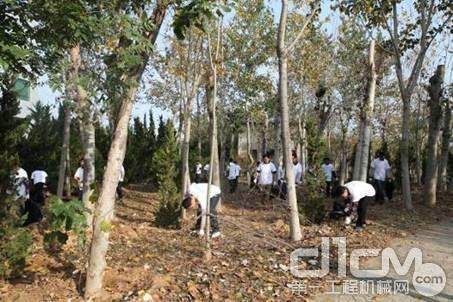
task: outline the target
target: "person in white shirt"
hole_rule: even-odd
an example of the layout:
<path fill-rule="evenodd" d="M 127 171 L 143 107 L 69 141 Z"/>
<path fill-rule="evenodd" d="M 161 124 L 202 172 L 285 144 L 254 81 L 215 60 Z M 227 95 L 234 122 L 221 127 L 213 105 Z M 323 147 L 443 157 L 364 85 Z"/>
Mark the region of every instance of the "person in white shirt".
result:
<path fill-rule="evenodd" d="M 83 199 L 83 183 L 84 167 L 83 169 L 84 164 L 84 160 L 82 158 L 79 162 L 79 166 L 76 171 L 74 175 L 74 179 L 76 180 L 78 189 L 78 198 L 81 202 Z"/>
<path fill-rule="evenodd" d="M 230 159 L 230 161 L 229 165 L 227 169 L 228 173 L 228 178 L 230 186 L 230 193 L 234 193 L 236 191 L 238 183 L 238 179 L 240 175 L 240 171 L 241 169 L 237 162 L 232 159 Z"/>
<path fill-rule="evenodd" d="M 270 158 L 268 154 L 265 154 L 262 161 L 259 166 L 257 170 L 257 184 L 261 186 L 270 186 L 274 184 L 277 171 L 277 169 L 274 164 L 270 161 Z"/>
<path fill-rule="evenodd" d="M 29 199 L 28 180 L 28 173 L 22 168 L 17 164 L 14 164 L 13 169 L 12 181 L 13 187 L 13 191 L 10 191 L 10 193 L 14 193 L 13 198 L 15 200 L 20 200 L 24 201 L 28 199 Z"/>
<path fill-rule="evenodd" d="M 355 230 L 360 231 L 362 230 L 366 223 L 367 208 L 371 198 L 372 199 L 375 196 L 376 192 L 373 186 L 365 182 L 361 181 L 352 181 L 347 183 L 343 186 L 338 187 L 336 194 L 339 197 L 344 199 L 349 205 L 345 211 L 350 215 L 346 218 L 346 222 L 349 223 L 351 219 L 351 214 L 353 213 L 353 209 L 356 208 L 357 210 L 357 220 Z"/>
<path fill-rule="evenodd" d="M 124 195 L 123 186 L 124 179 L 125 175 L 125 170 L 123 165 L 122 164 L 119 170 L 119 180 L 116 191 L 117 197 L 120 199 L 122 199 Z"/>
<path fill-rule="evenodd" d="M 194 179 L 195 183 L 200 183 L 202 180 L 202 168 L 203 168 L 201 163 L 199 162 L 198 161 L 195 167 L 195 177 Z"/>
<path fill-rule="evenodd" d="M 332 184 L 334 176 L 334 167 L 330 161 L 330 159 L 328 158 L 324 158 L 324 162 L 321 166 L 322 171 L 324 175 L 324 179 L 326 184 L 325 190 L 326 196 L 330 197 L 331 196 L 331 192 Z"/>
<path fill-rule="evenodd" d="M 43 169 L 40 168 L 34 171 L 33 171 L 30 178 L 31 178 L 33 185 L 33 193 L 31 197 L 32 201 L 40 205 L 41 206 L 44 204 L 45 200 L 45 189 L 47 181 L 48 175 Z"/>
<path fill-rule="evenodd" d="M 292 155 L 292 159 L 293 167 L 292 172 L 294 175 L 295 184 L 297 185 L 301 184 L 302 178 L 302 166 L 299 162 L 297 156 L 297 155 L 294 151 Z M 285 177 L 285 171 L 282 163 L 279 168 L 279 173 L 278 171 L 279 178 L 278 182 L 282 200 L 283 199 L 286 199 L 287 189 L 287 187 Z"/>
<path fill-rule="evenodd" d="M 208 199 L 208 183 L 198 183 L 200 184 L 192 183 L 189 187 L 182 204 L 185 209 L 195 209 L 197 206 L 197 216 L 196 229 L 198 233 L 201 237 L 205 235 L 205 230 L 207 209 Z M 209 201 L 211 234 L 211 238 L 221 237 L 221 235 L 217 218 L 217 212 L 216 208 L 220 198 L 221 190 L 218 186 L 210 185 L 209 192 Z"/>
<path fill-rule="evenodd" d="M 371 173 L 373 177 L 374 183 L 376 190 L 376 202 L 384 203 L 384 201 L 389 201 L 386 193 L 385 186 L 386 180 L 391 169 L 390 165 L 385 157 L 383 152 L 379 152 L 378 157 L 371 162 Z"/>
<path fill-rule="evenodd" d="M 204 176 L 205 181 L 208 181 L 209 176 L 210 164 L 208 163 L 206 163 L 203 168 Z"/>

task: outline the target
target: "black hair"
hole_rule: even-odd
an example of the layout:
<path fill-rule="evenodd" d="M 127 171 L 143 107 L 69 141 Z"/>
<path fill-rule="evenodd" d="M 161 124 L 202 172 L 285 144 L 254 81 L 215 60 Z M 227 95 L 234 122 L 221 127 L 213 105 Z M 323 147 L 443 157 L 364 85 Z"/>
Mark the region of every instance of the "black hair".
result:
<path fill-rule="evenodd" d="M 188 197 L 187 197 L 183 200 L 182 205 L 185 209 L 187 209 L 191 206 L 192 202 L 192 197 L 190 196 Z"/>
<path fill-rule="evenodd" d="M 338 186 L 335 191 L 334 197 L 339 197 L 346 191 L 348 191 L 347 187 L 343 186 Z"/>
<path fill-rule="evenodd" d="M 322 160 L 326 161 L 330 161 L 331 160 L 327 157 L 326 157 Z"/>

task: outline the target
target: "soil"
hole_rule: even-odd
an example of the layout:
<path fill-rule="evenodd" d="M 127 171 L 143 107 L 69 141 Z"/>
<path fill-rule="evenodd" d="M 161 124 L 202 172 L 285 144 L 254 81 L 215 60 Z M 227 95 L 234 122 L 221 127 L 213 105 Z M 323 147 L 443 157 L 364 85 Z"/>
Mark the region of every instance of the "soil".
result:
<path fill-rule="evenodd" d="M 337 221 L 325 221 L 318 225 L 302 225 L 303 241 L 295 243 L 290 242 L 285 210 L 281 201 L 264 201 L 263 196 L 255 193 L 243 192 L 227 194 L 222 202 L 222 208 L 219 218 L 223 238 L 212 240 L 212 258 L 208 263 L 205 259 L 205 240 L 189 235 L 195 221 L 193 212 L 178 230 L 161 229 L 153 226 L 153 211 L 157 202 L 157 194 L 144 191 L 138 186 L 126 191 L 126 197 L 117 204 L 107 261 L 108 266 L 104 278 L 104 294 L 101 300 L 112 301 L 303 301 L 327 289 L 327 280 L 336 278 L 333 272 L 321 279 L 305 279 L 304 284 L 311 289 L 306 295 L 294 292 L 290 287 L 297 279 L 289 272 L 289 255 L 295 248 L 320 246 L 321 237 L 347 237 L 348 251 L 353 248 L 385 247 L 392 241 L 403 239 L 453 216 L 453 202 L 452 193 L 439 196 L 438 207 L 434 209 L 423 206 L 419 192 L 414 192 L 415 211 L 411 213 L 406 212 L 398 195 L 388 205 L 370 205 L 366 231 L 359 233 Z M 27 266 L 22 278 L 0 282 L 0 301 L 82 301 L 86 258 L 86 250 L 79 248 L 74 237 L 60 252 L 50 254 L 43 249 L 42 225 L 31 225 L 30 230 L 34 237 L 33 251 L 27 260 Z M 318 260 L 299 263 L 308 268 L 317 268 Z M 331 256 L 336 257 L 336 249 L 330 248 Z M 336 261 L 331 261 L 330 266 L 334 268 Z"/>

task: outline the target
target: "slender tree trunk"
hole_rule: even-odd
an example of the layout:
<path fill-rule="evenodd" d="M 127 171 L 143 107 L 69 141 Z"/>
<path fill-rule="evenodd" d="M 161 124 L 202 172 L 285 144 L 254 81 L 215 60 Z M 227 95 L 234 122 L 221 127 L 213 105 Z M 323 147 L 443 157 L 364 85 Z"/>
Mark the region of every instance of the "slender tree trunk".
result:
<path fill-rule="evenodd" d="M 358 162 L 355 162 L 355 165 L 358 164 L 358 168 L 353 167 L 356 173 L 355 180 L 366 181 L 367 177 L 369 156 L 371 136 L 371 119 L 373 114 L 374 108 L 375 93 L 376 87 L 377 73 L 375 63 L 375 42 L 373 39 L 370 44 L 369 55 L 369 76 L 368 81 L 367 96 L 364 102 L 361 114 L 361 120 L 362 136 L 359 140 L 360 144 L 360 147 L 357 151 L 360 153 Z"/>
<path fill-rule="evenodd" d="M 306 151 L 307 153 L 306 131 L 305 118 L 303 114 L 300 114 L 298 118 L 298 127 L 300 139 L 300 154 L 299 154 L 301 166 L 302 166 L 302 172 L 304 176 L 305 174 L 305 170 L 307 166 L 307 162 Z"/>
<path fill-rule="evenodd" d="M 95 298 L 101 295 L 103 277 L 106 266 L 106 255 L 109 243 L 109 237 L 111 229 L 111 221 L 114 214 L 115 196 L 119 178 L 119 172 L 125 156 L 128 132 L 128 127 L 136 93 L 143 73 L 148 61 L 148 54 L 143 53 L 143 62 L 134 70 L 130 70 L 130 76 L 126 76 L 125 81 L 129 86 L 122 97 L 117 118 L 111 145 L 108 155 L 107 164 L 103 177 L 103 181 L 96 207 L 93 223 L 93 237 L 90 248 L 85 290 L 85 299 L 88 300 Z M 152 31 L 145 35 L 154 44 L 156 40 L 167 10 L 168 4 L 163 3 L 159 0 L 150 18 L 150 22 L 154 25 Z"/>
<path fill-rule="evenodd" d="M 444 75 L 444 65 L 439 65 L 435 74 L 430 79 L 430 85 L 429 92 L 430 96 L 429 105 L 430 114 L 429 121 L 429 130 L 427 150 L 427 162 L 424 183 L 424 196 L 426 204 L 432 207 L 436 206 L 436 199 L 438 164 L 437 160 L 438 156 L 438 143 L 440 135 L 441 127 L 442 110 L 441 105 L 442 88 Z"/>
<path fill-rule="evenodd" d="M 200 94 L 198 92 L 197 97 L 197 134 L 198 132 L 197 139 L 198 156 L 198 160 L 201 164 L 202 160 L 202 143 L 201 139 L 202 137 L 200 121 L 201 119 L 201 106 L 199 96 L 200 98 Z"/>
<path fill-rule="evenodd" d="M 288 57 L 287 50 L 285 46 L 285 37 L 287 14 L 287 0 L 281 0 L 282 5 L 278 32 L 277 47 L 277 51 L 279 66 L 279 97 L 281 121 L 281 137 L 283 145 L 283 155 L 285 171 L 285 178 L 287 185 L 287 198 L 290 208 L 290 236 L 292 241 L 299 241 L 302 237 L 300 225 L 296 191 L 295 184 L 295 174 L 287 172 L 293 170 L 293 166 L 291 158 L 290 136 L 289 121 L 289 116 L 287 84 L 287 63 Z"/>
<path fill-rule="evenodd" d="M 64 187 L 66 176 L 68 173 L 69 154 L 70 134 L 70 130 L 71 114 L 69 105 L 66 101 L 63 105 L 64 107 L 64 114 L 63 137 L 63 142 L 61 150 L 59 172 L 57 192 L 57 196 L 61 199 L 63 196 Z M 66 194 L 68 195 L 72 192 L 68 191 L 67 190 Z M 66 95 L 69 96 L 68 92 Z M 69 83 L 66 84 L 69 85 Z"/>
<path fill-rule="evenodd" d="M 410 118 L 410 99 L 405 97 L 403 100 L 403 114 L 402 131 L 402 135 L 400 147 L 401 167 L 401 174 L 402 180 L 401 184 L 402 188 L 403 199 L 406 209 L 411 210 L 413 209 L 410 187 L 410 182 L 409 159 L 409 146 L 410 124 L 409 126 Z"/>
<path fill-rule="evenodd" d="M 347 173 L 348 169 L 347 158 L 347 156 L 348 158 L 346 141 L 347 137 L 347 127 L 342 127 L 342 133 L 341 148 L 340 163 L 340 167 L 339 184 L 343 186 L 347 179 Z"/>
<path fill-rule="evenodd" d="M 251 117 L 247 116 L 246 125 L 246 138 L 247 158 L 247 181 L 249 188 L 251 184 L 250 182 L 251 180 L 251 174 L 253 170 L 254 162 L 253 157 L 251 153 L 251 135 L 250 118 Z"/>
<path fill-rule="evenodd" d="M 114 214 L 115 196 L 119 178 L 119 171 L 124 159 L 127 144 L 128 126 L 133 106 L 135 94 L 137 90 L 137 86 L 130 88 L 122 102 L 117 121 L 111 146 L 109 151 L 106 169 L 103 178 L 103 182 L 98 201 L 94 218 L 94 227 L 93 238 L 91 246 L 87 274 L 85 296 L 86 299 L 97 297 L 100 293 L 102 287 L 103 275 L 105 270 L 106 264 L 105 256 L 107 252 L 111 227 L 111 221 Z M 137 82 L 141 77 L 136 77 Z"/>
<path fill-rule="evenodd" d="M 182 181 L 181 188 L 182 196 L 186 196 L 185 195 L 190 184 L 190 178 L 189 155 L 190 146 L 191 124 L 191 106 L 192 100 L 186 100 L 186 102 L 183 114 L 184 115 L 182 119 L 183 125 L 182 129 L 183 131 L 182 141 L 181 156 L 181 161 Z M 185 217 L 185 210 L 183 207 L 181 215 L 184 220 Z"/>
<path fill-rule="evenodd" d="M 93 112 L 88 100 L 88 96 L 84 88 L 78 81 L 81 64 L 80 46 L 76 45 L 71 50 L 71 61 L 72 65 L 71 76 L 73 82 L 75 93 L 75 101 L 76 101 L 79 118 L 79 123 L 83 152 L 84 164 L 83 187 L 83 201 L 84 205 L 88 210 L 86 213 L 87 223 L 89 227 L 91 227 L 93 218 L 94 205 L 90 200 L 93 189 L 92 185 L 94 181 L 95 141 L 95 132 L 93 116 Z"/>
<path fill-rule="evenodd" d="M 422 165 L 421 155 L 422 145 L 423 145 L 421 141 L 420 140 L 420 135 L 421 113 L 421 97 L 419 97 L 418 100 L 417 116 L 416 121 L 415 138 L 416 144 L 415 149 L 416 155 L 415 153 L 416 161 L 415 165 L 416 183 L 421 186 Z"/>
<path fill-rule="evenodd" d="M 359 126 L 358 140 L 356 146 L 354 161 L 353 172 L 353 180 L 359 180 L 360 178 L 360 167 L 362 151 L 364 131 L 364 127 L 362 119 L 360 119 Z"/>
<path fill-rule="evenodd" d="M 214 77 L 213 75 L 209 77 L 209 84 L 207 85 L 207 89 L 206 94 L 208 106 L 208 113 L 211 124 L 209 131 L 210 136 L 213 140 L 213 151 L 214 153 L 212 171 L 213 175 L 212 176 L 212 184 L 216 185 L 220 187 L 221 186 L 220 181 L 219 159 L 218 144 L 218 135 L 217 122 L 214 118 L 214 116 L 216 108 L 212 105 L 216 98 L 216 94 L 214 96 L 216 83 L 214 81 Z"/>
<path fill-rule="evenodd" d="M 450 105 L 450 102 L 447 98 L 444 110 L 443 123 L 442 141 L 439 162 L 438 177 L 438 181 L 439 191 L 447 192 L 448 188 L 448 180 L 447 182 L 448 176 L 447 172 L 448 160 L 450 151 L 451 131 L 451 125 L 452 109 Z"/>
<path fill-rule="evenodd" d="M 274 120 L 275 120 L 275 135 L 274 152 L 274 156 L 273 161 L 277 168 L 279 167 L 281 156 L 282 158 L 282 150 L 281 129 L 281 123 L 280 108 L 278 108 L 276 113 L 277 115 Z"/>

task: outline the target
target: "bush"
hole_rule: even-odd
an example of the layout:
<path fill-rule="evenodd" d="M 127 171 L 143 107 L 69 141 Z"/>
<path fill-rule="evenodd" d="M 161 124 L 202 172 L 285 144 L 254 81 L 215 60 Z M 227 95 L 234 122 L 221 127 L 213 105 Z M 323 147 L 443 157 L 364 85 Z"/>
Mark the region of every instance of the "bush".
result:
<path fill-rule="evenodd" d="M 19 200 L 14 200 L 10 197 L 6 197 L 1 200 L 0 213 L 0 279 L 7 279 L 19 276 L 25 268 L 26 258 L 30 253 L 32 244 L 32 237 L 29 230 L 21 227 L 26 218 L 27 217 L 20 217 L 21 209 L 19 209 L 20 205 Z"/>
<path fill-rule="evenodd" d="M 60 199 L 56 197 L 52 197 L 49 206 L 49 215 L 48 217 L 49 229 L 44 236 L 45 247 L 49 250 L 54 251 L 62 247 L 67 241 L 69 233 L 72 233 L 76 235 L 78 239 L 79 246 L 83 247 L 85 244 L 85 231 L 87 227 L 85 212 L 87 211 L 82 202 L 78 200 L 72 200 L 68 202 L 64 202 Z"/>
<path fill-rule="evenodd" d="M 326 217 L 326 213 L 328 208 L 328 203 L 329 199 L 325 196 L 324 189 L 324 184 L 323 177 L 318 177 L 318 175 L 323 175 L 318 171 L 314 171 L 314 175 L 306 174 L 304 187 L 298 199 L 299 201 L 299 212 L 301 212 L 306 221 L 304 223 L 313 223 L 318 224 L 322 222 Z"/>
<path fill-rule="evenodd" d="M 154 221 L 156 226 L 168 228 L 178 228 L 180 225 L 180 221 L 181 207 L 176 182 L 179 170 L 177 169 L 178 157 L 178 150 L 174 133 L 174 128 L 170 121 L 164 126 L 160 126 L 165 128 L 160 130 L 165 134 L 161 134 L 160 143 L 153 157 L 153 161 L 156 173 L 156 177 L 159 189 L 159 203 L 154 213 Z"/>

